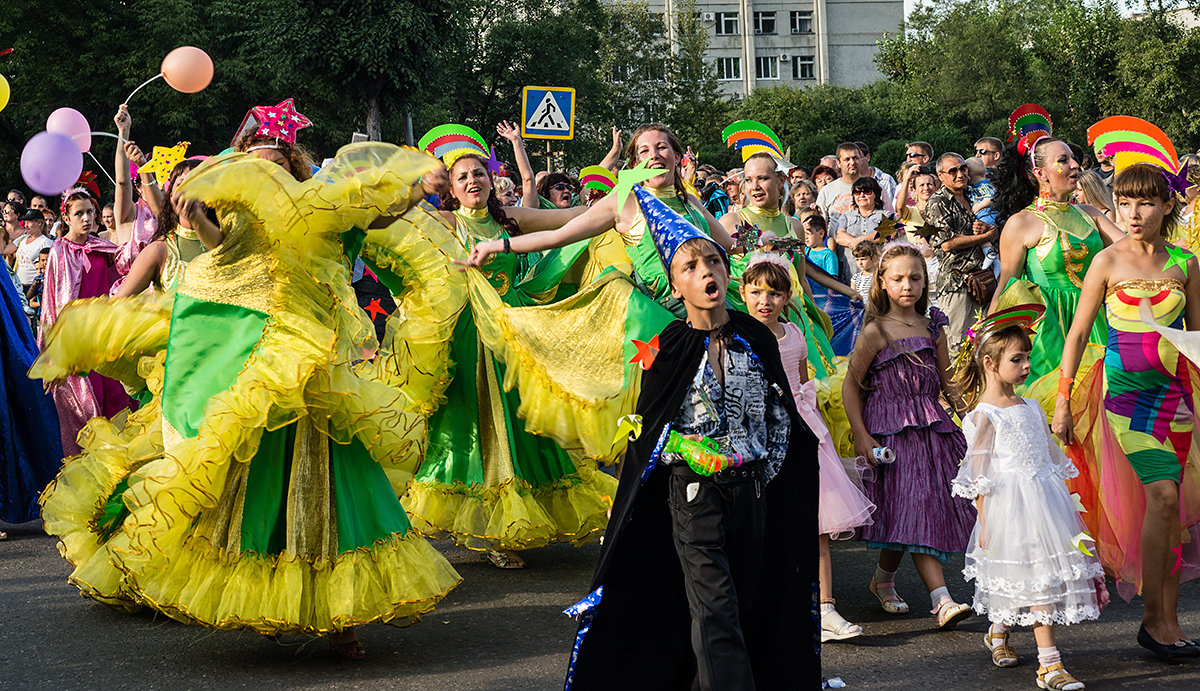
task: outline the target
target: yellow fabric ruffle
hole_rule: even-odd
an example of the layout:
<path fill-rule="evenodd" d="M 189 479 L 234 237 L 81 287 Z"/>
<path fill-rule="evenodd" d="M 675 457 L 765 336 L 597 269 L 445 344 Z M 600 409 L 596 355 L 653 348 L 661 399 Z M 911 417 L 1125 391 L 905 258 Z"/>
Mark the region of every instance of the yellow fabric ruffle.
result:
<path fill-rule="evenodd" d="M 284 554 L 275 556 L 245 554 L 231 555 L 200 539 L 183 537 L 161 545 L 165 552 L 156 560 L 168 571 L 130 573 L 128 579 L 140 602 L 183 622 L 221 629 L 247 629 L 266 635 L 301 633 L 321 635 L 376 622 L 403 626 L 414 623 L 462 580 L 442 555 L 414 531 L 404 537 L 384 538 L 370 546 L 342 553 L 332 560 L 317 562 Z"/>
<path fill-rule="evenodd" d="M 144 377 L 138 374 L 138 365 L 142 357 L 151 357 L 163 351 L 166 346 L 170 325 L 173 295 L 145 294 L 139 296 L 117 299 L 99 298 L 71 301 L 62 311 L 45 339 L 45 346 L 29 370 L 29 376 L 35 379 L 56 380 L 67 376 L 94 371 L 121 382 L 129 391 L 138 391 L 146 386 Z"/>
<path fill-rule="evenodd" d="M 504 303 L 476 269 L 466 272 L 475 319 L 481 340 L 506 367 L 504 389 L 519 389 L 521 402 L 518 412 L 529 432 L 551 438 L 570 453 L 581 452 L 584 458 L 612 461 L 615 456 L 614 442 L 619 418 L 634 411 L 640 388 L 640 370 L 633 372 L 628 386 L 625 380 L 628 365 L 623 356 L 626 317 L 631 293 L 636 289 L 627 276 L 613 271 L 566 300 L 551 305 L 514 308 Z"/>
<path fill-rule="evenodd" d="M 838 455 L 843 458 L 852 458 L 856 457 L 853 439 L 845 409 L 842 388 L 848 369 L 848 357 L 838 356 L 835 360 L 835 368 L 826 378 L 814 380 L 817 397 L 818 409 L 825 421 L 835 445 Z"/>
<path fill-rule="evenodd" d="M 593 238 L 589 243 L 587 253 L 587 261 L 583 270 L 580 285 L 585 286 L 591 284 L 610 266 L 627 275 L 632 275 L 632 263 L 626 251 L 626 243 L 622 235 L 614 228 L 607 231 Z"/>
<path fill-rule="evenodd" d="M 545 487 L 535 488 L 516 478 L 495 487 L 483 487 L 458 484 L 451 486 L 429 483 L 411 483 L 403 502 L 415 529 L 433 538 L 452 538 L 460 546 L 475 550 L 519 550 L 540 547 L 553 541 L 566 542 L 579 546 L 599 539 L 607 524 L 607 514 L 617 490 L 617 479 L 584 465 L 578 468 L 578 480 L 565 480 Z"/>
<path fill-rule="evenodd" d="M 380 214 L 395 214 L 407 208 L 413 182 L 437 163 L 422 154 L 385 145 L 366 144 L 346 147 L 318 179 L 300 184 L 278 166 L 240 153 L 212 158 L 196 169 L 178 189 L 181 197 L 204 200 L 220 212 L 227 243 L 238 243 L 240 234 L 263 233 L 268 241 L 271 311 L 260 341 L 231 387 L 210 399 L 196 437 L 181 440 L 167 453 L 138 466 L 123 497 L 130 514 L 106 546 L 109 559 L 123 572 L 127 589 L 137 600 L 184 620 L 220 628 L 248 628 L 266 633 L 301 631 L 321 633 L 372 621 L 414 621 L 459 581 L 446 560 L 415 534 L 381 540 L 370 548 L 347 552 L 326 563 L 284 555 L 277 558 L 216 550 L 191 535 L 195 521 L 225 494 L 232 464 L 251 460 L 264 433 L 308 416 L 322 433 L 343 444 L 358 438 L 391 476 L 412 472 L 413 448 L 424 442 L 425 420 L 398 389 L 356 375 L 353 365 L 376 346 L 372 331 L 351 290 L 339 236 L 348 226 L 366 227 Z M 127 458 L 100 459 L 99 454 L 77 468 L 102 473 L 99 495 Z M 82 514 L 76 513 L 62 532 L 79 532 Z M 72 545 L 66 551 L 87 559 L 88 544 Z M 162 444 L 162 432 L 145 429 L 142 434 Z M 79 508 L 86 494 L 62 500 Z M 91 560 L 100 558 L 93 546 Z"/>
<path fill-rule="evenodd" d="M 163 454 L 160 410 L 157 397 L 128 416 L 121 425 L 104 418 L 93 418 L 81 432 L 78 439 L 82 452 L 67 459 L 55 480 L 47 487 L 40 498 L 44 530 L 58 537 L 60 554 L 76 569 L 68 579 L 87 596 L 117 607 L 133 608 L 133 597 L 125 585 L 123 575 L 113 564 L 101 538 L 97 522 L 109 498 L 120 484 L 132 471 Z M 161 392 L 163 351 L 153 358 L 143 358 L 140 364 L 140 375 L 156 395 Z"/>

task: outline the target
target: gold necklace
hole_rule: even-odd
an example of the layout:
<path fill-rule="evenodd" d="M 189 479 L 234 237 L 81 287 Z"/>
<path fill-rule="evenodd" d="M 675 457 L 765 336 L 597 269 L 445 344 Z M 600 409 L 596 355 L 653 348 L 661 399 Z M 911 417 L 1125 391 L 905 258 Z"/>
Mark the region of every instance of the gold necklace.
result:
<path fill-rule="evenodd" d="M 919 315 L 913 322 L 907 322 L 895 316 L 888 315 L 882 318 L 895 321 L 905 325 L 910 328 L 914 328 L 919 320 L 920 319 Z"/>

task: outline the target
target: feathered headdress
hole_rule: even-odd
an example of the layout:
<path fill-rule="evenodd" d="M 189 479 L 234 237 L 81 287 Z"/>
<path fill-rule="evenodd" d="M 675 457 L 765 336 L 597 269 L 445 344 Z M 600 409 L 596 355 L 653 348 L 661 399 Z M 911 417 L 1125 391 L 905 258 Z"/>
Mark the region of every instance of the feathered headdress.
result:
<path fill-rule="evenodd" d="M 610 170 L 602 166 L 596 165 L 584 167 L 580 172 L 580 181 L 583 188 L 599 190 L 606 194 L 612 191 L 617 183 L 617 179 Z"/>
<path fill-rule="evenodd" d="M 960 373 L 977 354 L 981 345 L 989 336 L 1011 326 L 1021 326 L 1028 334 L 1033 335 L 1035 327 L 1044 315 L 1046 309 L 1044 304 L 1032 302 L 1014 305 L 997 311 L 986 317 L 980 317 L 966 333 L 966 341 L 961 348 L 956 359 L 954 370 Z"/>
<path fill-rule="evenodd" d="M 1031 103 L 1027 103 L 1014 110 L 1009 119 L 1009 134 L 1008 141 L 1016 140 L 1019 154 L 1026 155 L 1039 138 L 1052 135 L 1052 123 L 1049 113 L 1039 105 Z"/>
<path fill-rule="evenodd" d="M 1187 178 L 1187 164 L 1181 166 L 1175 149 L 1171 141 L 1161 129 L 1149 122 L 1132 116 L 1111 116 L 1092 125 L 1087 132 L 1087 140 L 1099 155 L 1111 156 L 1115 168 L 1118 172 L 1135 163 L 1149 163 L 1159 167 L 1163 171 L 1171 190 L 1183 195 L 1191 185 Z"/>
<path fill-rule="evenodd" d="M 463 155 L 474 154 L 486 159 L 488 172 L 501 173 L 503 164 L 495 158 L 494 150 L 489 147 L 481 135 L 469 126 L 457 124 L 444 124 L 433 128 L 420 139 L 417 148 L 436 158 L 440 158 L 449 167 Z"/>
<path fill-rule="evenodd" d="M 786 160 L 780 140 L 773 130 L 764 124 L 751 120 L 741 120 L 731 124 L 723 130 L 722 135 L 729 147 L 742 152 L 743 162 L 758 153 L 769 153 L 776 161 L 778 169 L 786 171 L 794 167 L 792 163 Z"/>

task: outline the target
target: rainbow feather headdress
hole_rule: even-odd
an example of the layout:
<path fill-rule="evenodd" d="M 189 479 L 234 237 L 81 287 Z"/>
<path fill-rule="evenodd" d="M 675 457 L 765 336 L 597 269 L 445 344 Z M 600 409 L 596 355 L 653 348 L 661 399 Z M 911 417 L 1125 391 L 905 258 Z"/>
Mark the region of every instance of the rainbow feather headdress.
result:
<path fill-rule="evenodd" d="M 1146 120 L 1130 116 L 1110 116 L 1092 125 L 1087 132 L 1087 140 L 1098 154 L 1112 157 L 1114 167 L 1118 172 L 1132 164 L 1147 163 L 1157 166 L 1162 170 L 1172 191 L 1185 195 L 1191 184 L 1187 178 L 1187 165 L 1180 165 L 1179 158 L 1171 141 L 1161 129 Z"/>
<path fill-rule="evenodd" d="M 761 123 L 751 120 L 740 120 L 729 125 L 723 130 L 722 135 L 729 147 L 742 152 L 743 162 L 758 153 L 769 153 L 776 161 L 777 169 L 786 172 L 795 166 L 785 158 L 779 138 L 771 128 Z"/>
<path fill-rule="evenodd" d="M 606 194 L 611 192 L 617 183 L 617 178 L 607 168 L 597 165 L 593 165 L 581 169 L 580 174 L 580 181 L 583 188 L 599 190 Z"/>
<path fill-rule="evenodd" d="M 1052 135 L 1052 121 L 1048 112 L 1037 104 L 1027 103 L 1014 110 L 1009 119 L 1009 134 L 1008 141 L 1017 141 L 1018 152 L 1022 155 L 1026 155 L 1039 138 Z"/>
<path fill-rule="evenodd" d="M 444 124 L 433 128 L 420 139 L 417 148 L 436 158 L 440 158 L 449 168 L 462 156 L 468 154 L 478 155 L 486 159 L 488 171 L 492 173 L 500 173 L 503 169 L 503 164 L 496 159 L 494 150 L 490 148 L 480 134 L 468 126 L 457 124 Z"/>

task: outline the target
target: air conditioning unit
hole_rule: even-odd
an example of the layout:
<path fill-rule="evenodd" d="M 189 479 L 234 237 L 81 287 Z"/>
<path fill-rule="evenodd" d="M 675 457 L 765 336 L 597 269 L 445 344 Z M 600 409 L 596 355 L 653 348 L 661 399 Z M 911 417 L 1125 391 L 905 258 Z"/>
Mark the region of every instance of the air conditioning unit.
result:
<path fill-rule="evenodd" d="M 788 54 L 780 54 L 778 59 L 782 62 L 786 62 L 790 60 L 791 56 Z"/>
<path fill-rule="evenodd" d="M 715 22 L 715 13 L 711 12 L 703 12 L 702 15 L 702 21 L 707 22 Z"/>
<path fill-rule="evenodd" d="M 754 33 L 759 36 L 762 32 L 762 30 L 760 29 L 755 29 Z"/>
<path fill-rule="evenodd" d="M 797 35 L 803 33 L 798 29 L 794 28 L 790 31 L 792 35 Z"/>

